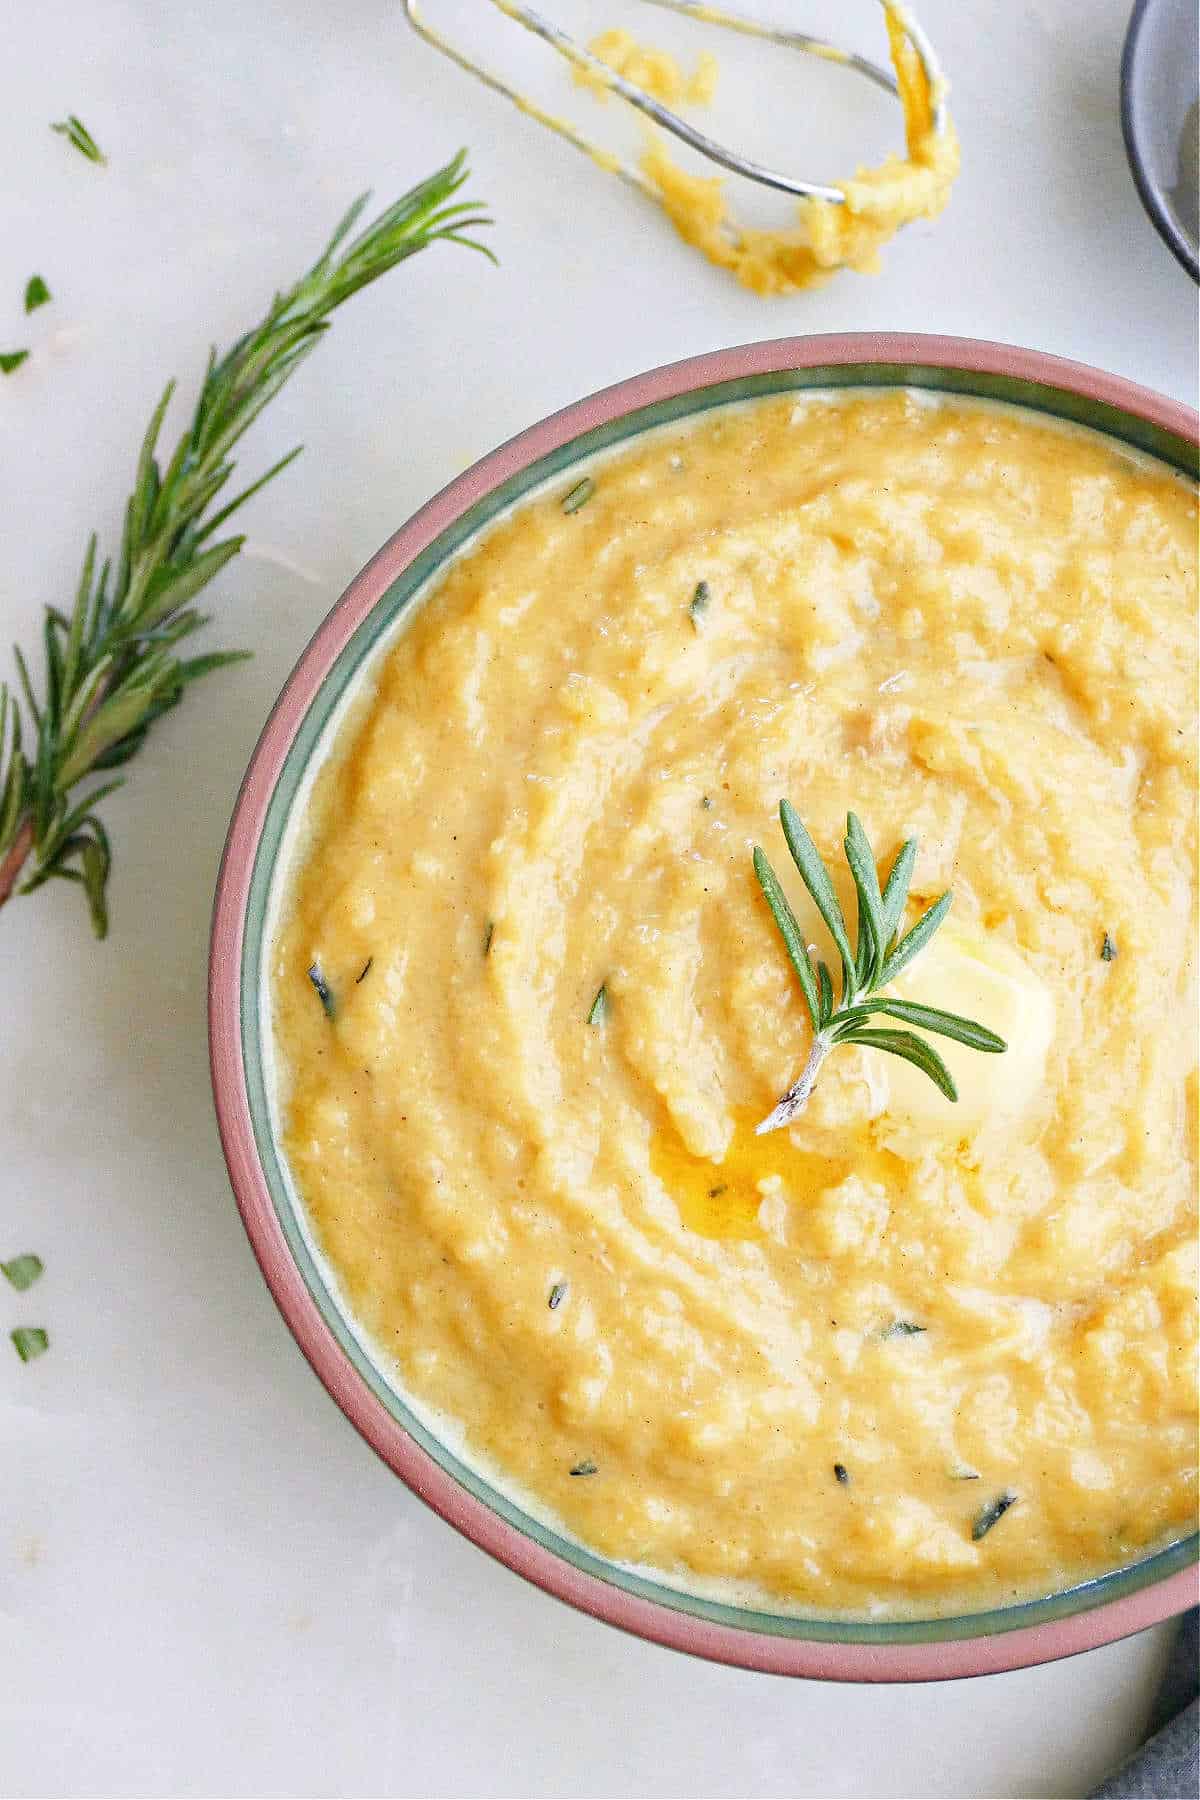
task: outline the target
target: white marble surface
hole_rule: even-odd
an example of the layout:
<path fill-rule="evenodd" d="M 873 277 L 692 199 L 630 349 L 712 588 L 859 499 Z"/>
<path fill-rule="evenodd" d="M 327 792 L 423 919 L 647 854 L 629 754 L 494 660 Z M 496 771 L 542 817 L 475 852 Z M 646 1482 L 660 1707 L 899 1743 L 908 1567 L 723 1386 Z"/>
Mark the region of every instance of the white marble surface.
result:
<path fill-rule="evenodd" d="M 351 194 L 368 183 L 388 199 L 464 141 L 496 215 L 500 271 L 450 248 L 421 257 L 357 300 L 246 448 L 250 468 L 304 437 L 311 450 L 253 510 L 254 552 L 220 581 L 221 641 L 253 645 L 257 659 L 211 684 L 160 730 L 109 810 L 117 848 L 111 940 L 97 949 L 71 889 L 12 904 L 0 919 L 4 1003 L 0 1100 L 0 1255 L 38 1250 L 48 1272 L 27 1297 L 0 1291 L 0 1785 L 7 1795 L 1078 1795 L 1136 1740 L 1164 1648 L 1160 1632 L 1057 1666 L 940 1689 L 828 1689 L 705 1666 L 617 1635 L 524 1586 L 423 1510 L 358 1439 L 306 1369 L 260 1281 L 229 1195 L 210 1113 L 204 1035 L 205 938 L 216 862 L 240 774 L 271 700 L 301 645 L 351 574 L 417 503 L 479 453 L 548 410 L 639 367 L 726 343 L 811 329 L 922 328 L 1009 339 L 1088 359 L 1190 400 L 1196 372 L 1195 293 L 1143 218 L 1124 164 L 1115 101 L 1123 0 L 926 1 L 921 10 L 954 78 L 966 167 L 949 215 L 894 246 L 882 280 L 845 277 L 819 294 L 766 304 L 691 259 L 660 220 L 599 173 L 413 44 L 393 0 L 41 1 L 5 8 L 0 70 L 0 349 L 33 343 L 31 363 L 0 387 L 0 640 L 32 638 L 41 604 L 67 595 L 90 527 L 114 539 L 137 438 L 164 376 L 195 380 L 209 336 L 227 340 L 302 262 Z M 760 82 L 754 141 L 818 173 L 843 173 L 853 131 L 867 153 L 889 141 L 887 109 L 836 71 L 743 62 L 728 91 L 736 114 Z M 111 155 L 108 169 L 92 169 L 45 128 L 69 109 L 81 114 Z M 17 1322 L 47 1325 L 53 1349 L 28 1368 L 7 1347 Z M 872 40 L 872 6 L 795 7 Z M 25 321 L 20 293 L 35 268 L 51 285 L 55 304 Z M 631 9 L 561 0 L 560 14 L 605 23 Z"/>

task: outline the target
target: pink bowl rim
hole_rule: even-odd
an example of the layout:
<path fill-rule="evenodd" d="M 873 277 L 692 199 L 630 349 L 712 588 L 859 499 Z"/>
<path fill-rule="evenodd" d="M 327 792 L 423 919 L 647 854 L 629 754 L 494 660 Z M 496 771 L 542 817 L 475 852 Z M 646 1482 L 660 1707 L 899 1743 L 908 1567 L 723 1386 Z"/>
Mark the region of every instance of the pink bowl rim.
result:
<path fill-rule="evenodd" d="M 649 405 L 734 379 L 795 369 L 869 363 L 941 368 L 1031 381 L 1108 405 L 1199 445 L 1200 423 L 1193 409 L 1115 375 L 1044 353 L 987 341 L 925 334 L 856 333 L 802 336 L 752 343 L 685 359 L 627 379 L 569 405 L 514 437 L 450 482 L 394 534 L 351 583 L 311 639 L 269 716 L 240 788 L 218 876 L 211 935 L 208 1000 L 211 1073 L 217 1122 L 233 1191 L 259 1266 L 286 1323 L 319 1379 L 362 1436 L 413 1492 L 456 1529 L 510 1569 L 573 1607 L 645 1639 L 721 1663 L 774 1674 L 854 1682 L 938 1680 L 1008 1671 L 1080 1653 L 1155 1625 L 1196 1603 L 1197 1569 L 1185 1567 L 1146 1587 L 1066 1617 L 988 1635 L 917 1643 L 862 1644 L 778 1636 L 710 1621 L 626 1591 L 573 1566 L 538 1544 L 469 1493 L 416 1442 L 367 1387 L 326 1325 L 287 1246 L 256 1148 L 242 1059 L 240 976 L 246 909 L 255 857 L 270 799 L 296 732 L 322 681 L 355 630 L 404 569 L 461 514 L 526 466 L 592 429 Z"/>

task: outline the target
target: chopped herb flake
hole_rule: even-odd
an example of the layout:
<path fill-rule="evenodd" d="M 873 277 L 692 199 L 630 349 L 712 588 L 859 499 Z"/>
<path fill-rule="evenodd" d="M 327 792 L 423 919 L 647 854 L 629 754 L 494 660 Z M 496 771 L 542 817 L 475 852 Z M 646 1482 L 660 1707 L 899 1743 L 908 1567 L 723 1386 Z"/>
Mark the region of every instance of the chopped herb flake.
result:
<path fill-rule="evenodd" d="M 368 958 L 356 980 L 355 984 L 358 985 L 363 981 L 369 972 L 373 964 L 373 956 Z"/>
<path fill-rule="evenodd" d="M 713 807 L 713 803 L 711 799 L 708 795 L 704 795 L 701 800 L 701 808 L 709 812 Z"/>
<path fill-rule="evenodd" d="M 886 1342 L 898 1338 L 924 1334 L 927 1328 L 907 1320 L 895 1320 L 881 1332 L 881 1340 Z"/>
<path fill-rule="evenodd" d="M 596 994 L 591 1007 L 587 1016 L 587 1023 L 592 1026 L 597 1027 L 603 1024 L 607 1019 L 609 1007 L 609 1002 L 606 985 L 602 984 Z"/>
<path fill-rule="evenodd" d="M 51 295 L 47 285 L 41 275 L 35 274 L 28 279 L 24 295 L 24 313 L 29 314 L 50 301 Z"/>
<path fill-rule="evenodd" d="M 842 1485 L 849 1485 L 851 1479 L 849 1473 L 844 1464 L 838 1463 L 833 1464 L 833 1473 L 838 1483 Z"/>
<path fill-rule="evenodd" d="M 49 1348 L 49 1339 L 46 1331 L 39 1327 L 17 1327 L 11 1331 L 10 1336 L 18 1355 L 23 1362 L 29 1362 L 42 1355 Z"/>
<path fill-rule="evenodd" d="M 714 1199 L 724 1194 L 727 1190 L 728 1184 L 719 1184 L 708 1189 L 708 1197 Z"/>
<path fill-rule="evenodd" d="M 550 1310 L 556 1310 L 561 1304 L 567 1293 L 567 1282 L 558 1282 L 553 1285 L 550 1291 L 548 1303 Z"/>
<path fill-rule="evenodd" d="M 569 1473 L 573 1477 L 584 1477 L 593 1475 L 598 1472 L 598 1466 L 592 1460 L 584 1460 L 570 1469 Z"/>
<path fill-rule="evenodd" d="M 15 351 L 0 353 L 0 373 L 7 375 L 19 368 L 28 357 L 30 353 L 27 348 Z"/>
<path fill-rule="evenodd" d="M 314 962 L 307 971 L 308 977 L 318 996 L 327 1018 L 332 1022 L 335 1017 L 335 1004 L 333 995 L 317 962 Z"/>
<path fill-rule="evenodd" d="M 482 943 L 482 953 L 485 958 L 489 955 L 494 935 L 495 927 L 494 921 L 490 920 L 486 922 Z"/>
<path fill-rule="evenodd" d="M 706 580 L 701 580 L 696 587 L 688 611 L 694 627 L 698 630 L 702 616 L 706 613 L 711 602 L 711 591 Z"/>
<path fill-rule="evenodd" d="M 1010 1491 L 1004 1491 L 994 1500 L 982 1508 L 976 1516 L 972 1526 L 972 1539 L 977 1542 L 985 1536 L 1017 1501 L 1018 1496 Z"/>
<path fill-rule="evenodd" d="M 592 477 L 584 477 L 564 496 L 561 502 L 562 511 L 569 515 L 575 513 L 587 504 L 596 491 L 596 485 Z"/>
<path fill-rule="evenodd" d="M 108 160 L 82 121 L 75 115 L 69 114 L 65 120 L 51 123 L 51 130 L 66 137 L 71 144 L 89 160 L 98 164 L 105 164 Z"/>
<path fill-rule="evenodd" d="M 1116 959 L 1118 952 L 1116 942 L 1106 930 L 1103 935 L 1103 939 L 1100 954 L 1102 960 L 1107 963 Z"/>
<path fill-rule="evenodd" d="M 41 1259 L 36 1254 L 28 1253 L 17 1256 L 8 1262 L 0 1263 L 0 1269 L 11 1285 L 19 1291 L 26 1291 L 43 1273 L 44 1266 Z"/>

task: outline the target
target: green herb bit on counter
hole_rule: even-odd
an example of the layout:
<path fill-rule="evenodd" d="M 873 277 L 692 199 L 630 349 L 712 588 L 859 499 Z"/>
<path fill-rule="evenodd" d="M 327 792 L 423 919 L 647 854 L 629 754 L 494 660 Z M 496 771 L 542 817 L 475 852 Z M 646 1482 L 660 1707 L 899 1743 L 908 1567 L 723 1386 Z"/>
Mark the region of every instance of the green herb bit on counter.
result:
<path fill-rule="evenodd" d="M 588 503 L 596 491 L 596 485 L 592 477 L 584 477 L 564 496 L 561 502 L 562 511 L 569 515 L 578 511 Z"/>
<path fill-rule="evenodd" d="M 18 1291 L 26 1291 L 44 1272 L 43 1262 L 36 1254 L 26 1253 L 0 1264 L 0 1269 L 11 1285 Z"/>
<path fill-rule="evenodd" d="M 24 310 L 27 315 L 49 302 L 52 296 L 42 276 L 36 273 L 28 279 L 24 295 Z"/>
<path fill-rule="evenodd" d="M 0 373 L 7 375 L 12 373 L 28 359 L 30 353 L 27 348 L 15 351 L 7 352 L 0 352 Z"/>
<path fill-rule="evenodd" d="M 688 608 L 689 615 L 695 629 L 700 630 L 700 621 L 709 608 L 711 601 L 711 591 L 706 580 L 701 580 L 697 585 Z"/>
<path fill-rule="evenodd" d="M 318 963 L 314 962 L 307 971 L 308 978 L 319 998 L 327 1019 L 331 1022 L 335 1020 L 336 1012 L 334 997 Z"/>
<path fill-rule="evenodd" d="M 1108 963 L 1116 959 L 1118 952 L 1116 943 L 1109 933 L 1105 930 L 1100 952 L 1101 960 Z"/>
<path fill-rule="evenodd" d="M 587 1023 L 591 1026 L 600 1026 L 607 1020 L 609 1008 L 609 1001 L 606 985 L 602 984 L 596 994 L 591 1007 L 587 1016 Z"/>
<path fill-rule="evenodd" d="M 48 1333 L 41 1327 L 17 1327 L 11 1331 L 10 1338 L 22 1362 L 29 1362 L 44 1354 L 49 1347 Z"/>
<path fill-rule="evenodd" d="M 994 1500 L 982 1508 L 976 1516 L 972 1526 L 972 1539 L 977 1542 L 987 1535 L 1008 1510 L 1016 1503 L 1018 1496 L 1010 1491 L 1004 1491 Z"/>
<path fill-rule="evenodd" d="M 101 150 L 89 130 L 75 114 L 69 114 L 64 120 L 52 123 L 50 128 L 55 132 L 66 137 L 71 144 L 90 161 L 102 165 L 107 164 L 107 158 Z"/>
<path fill-rule="evenodd" d="M 559 1307 L 566 1296 L 568 1286 L 567 1282 L 557 1282 L 552 1287 L 549 1294 L 548 1305 L 551 1312 Z"/>
<path fill-rule="evenodd" d="M 598 1473 L 598 1466 L 594 1461 L 584 1460 L 570 1469 L 569 1473 L 573 1477 L 586 1477 Z"/>

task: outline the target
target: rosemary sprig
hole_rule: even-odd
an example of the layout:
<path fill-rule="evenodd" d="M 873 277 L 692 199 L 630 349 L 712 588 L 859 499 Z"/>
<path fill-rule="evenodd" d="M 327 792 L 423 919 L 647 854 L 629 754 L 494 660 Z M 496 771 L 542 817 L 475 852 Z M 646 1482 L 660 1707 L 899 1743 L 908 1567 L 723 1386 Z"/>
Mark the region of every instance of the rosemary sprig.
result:
<path fill-rule="evenodd" d="M 245 654 L 225 651 L 180 658 L 175 647 L 207 621 L 192 605 L 197 595 L 242 548 L 242 535 L 215 536 L 239 507 L 295 458 L 297 447 L 231 500 L 213 507 L 236 468 L 231 453 L 241 436 L 320 342 L 333 309 L 406 258 L 440 239 L 490 253 L 470 233 L 491 222 L 474 203 L 454 200 L 468 174 L 463 152 L 351 237 L 370 196 L 355 201 L 317 261 L 295 285 L 275 297 L 263 319 L 220 357 L 213 349 L 190 421 L 164 467 L 156 457 L 157 442 L 174 383 L 163 392 L 143 440 L 117 557 L 99 564 L 94 535 L 87 549 L 74 602 L 67 611 L 48 606 L 43 627 L 44 678 L 36 695 L 27 659 L 15 650 L 22 701 L 0 684 L 0 907 L 17 887 L 25 894 L 56 877 L 83 885 L 97 936 L 107 930 L 106 886 L 111 863 L 109 839 L 95 808 L 121 781 L 105 778 L 79 797 L 80 784 L 126 763 L 140 748 L 153 722 L 180 701 L 189 684 Z"/>
<path fill-rule="evenodd" d="M 949 911 L 951 895 L 945 892 L 902 937 L 899 933 L 917 853 L 917 839 L 904 842 L 881 891 L 873 852 L 857 815 L 848 813 L 844 850 L 856 891 L 858 904 L 857 943 L 852 949 L 842 910 L 824 862 L 794 808 L 784 799 L 780 804 L 780 818 L 787 847 L 838 951 L 842 973 L 841 996 L 835 1005 L 833 979 L 827 964 L 819 959 L 814 967 L 797 921 L 778 878 L 761 847 L 754 846 L 753 861 L 756 874 L 801 985 L 814 1030 L 813 1044 L 801 1075 L 757 1129 L 762 1135 L 789 1123 L 805 1107 L 825 1058 L 841 1043 L 885 1050 L 923 1070 L 950 1101 L 957 1101 L 956 1086 L 940 1055 L 926 1040 L 909 1031 L 872 1027 L 870 1019 L 878 1013 L 988 1053 L 1004 1052 L 1005 1041 L 986 1028 L 959 1015 L 889 997 L 884 990 L 929 942 Z"/>

